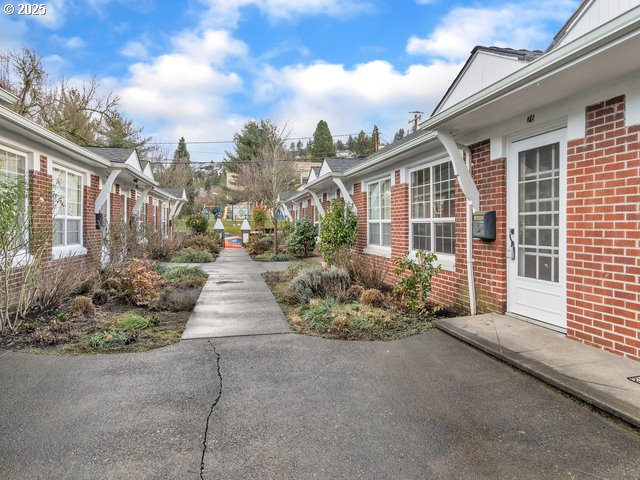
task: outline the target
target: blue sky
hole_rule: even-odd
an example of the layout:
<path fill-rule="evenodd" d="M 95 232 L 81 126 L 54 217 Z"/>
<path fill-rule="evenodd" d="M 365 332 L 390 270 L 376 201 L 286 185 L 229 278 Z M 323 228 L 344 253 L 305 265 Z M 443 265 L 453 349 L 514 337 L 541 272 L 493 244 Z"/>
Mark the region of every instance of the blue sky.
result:
<path fill-rule="evenodd" d="M 374 123 L 379 125 L 383 140 L 389 140 L 398 128 L 407 128 L 411 110 L 431 112 L 475 45 L 544 49 L 578 5 L 578 0 L 490 1 L 405 0 L 394 2 L 378 0 L 194 0 L 179 2 L 151 0 L 48 0 L 46 16 L 32 17 L 0 14 L 0 44 L 4 48 L 17 48 L 24 44 L 38 50 L 54 80 L 62 75 L 74 82 L 96 77 L 105 91 L 112 90 L 119 96 L 122 110 L 158 142 L 172 142 L 182 135 L 189 141 L 230 140 L 248 119 L 268 118 L 289 126 L 292 136 L 310 136 L 320 118 L 327 121 L 334 135 L 370 131 Z M 189 147 L 195 160 L 221 160 L 226 145 L 193 145 Z"/>

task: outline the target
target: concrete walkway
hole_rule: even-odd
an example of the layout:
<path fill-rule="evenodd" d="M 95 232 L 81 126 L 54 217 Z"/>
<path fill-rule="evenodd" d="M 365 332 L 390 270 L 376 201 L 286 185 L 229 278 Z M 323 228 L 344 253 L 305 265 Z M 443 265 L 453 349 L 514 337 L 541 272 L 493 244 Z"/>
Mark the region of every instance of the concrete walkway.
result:
<path fill-rule="evenodd" d="M 640 363 L 568 339 L 562 334 L 508 316 L 496 314 L 487 314 L 471 317 L 461 317 L 436 321 L 436 327 L 530 374 L 635 426 L 640 429 L 640 383 L 636 383 L 628 377 L 640 377 Z"/>
<path fill-rule="evenodd" d="M 215 263 L 201 265 L 203 270 L 210 276 L 201 293 L 197 304 L 186 326 L 182 339 L 211 338 L 220 337 L 290 333 L 291 329 L 275 299 L 260 275 L 268 270 L 262 263 L 253 261 L 244 249 L 224 249 Z M 277 267 L 284 268 L 280 263 Z"/>

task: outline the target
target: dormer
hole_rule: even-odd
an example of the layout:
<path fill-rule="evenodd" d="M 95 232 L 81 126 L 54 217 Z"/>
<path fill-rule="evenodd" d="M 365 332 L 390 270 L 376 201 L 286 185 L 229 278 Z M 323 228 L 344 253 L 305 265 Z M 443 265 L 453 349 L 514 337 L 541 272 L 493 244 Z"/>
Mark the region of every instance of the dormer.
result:
<path fill-rule="evenodd" d="M 472 51 L 469 58 L 458 75 L 434 110 L 432 115 L 439 113 L 458 103 L 520 69 L 544 53 L 540 51 L 518 50 L 508 48 L 476 46 Z"/>
<path fill-rule="evenodd" d="M 554 38 L 552 42 L 546 50 L 548 52 L 563 46 L 578 38 L 588 34 L 593 30 L 602 25 L 632 9 L 640 6 L 640 0 L 585 0 L 580 5 L 576 11 L 569 19 Z"/>

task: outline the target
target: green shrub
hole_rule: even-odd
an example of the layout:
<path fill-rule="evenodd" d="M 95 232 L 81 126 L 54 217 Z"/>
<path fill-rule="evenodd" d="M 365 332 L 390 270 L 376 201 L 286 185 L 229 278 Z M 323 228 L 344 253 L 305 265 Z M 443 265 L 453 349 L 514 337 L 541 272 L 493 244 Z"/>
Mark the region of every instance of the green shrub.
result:
<path fill-rule="evenodd" d="M 300 316 L 311 330 L 317 333 L 325 333 L 330 327 L 334 318 L 334 309 L 337 303 L 331 299 L 326 299 L 316 304 L 303 305 L 300 310 Z"/>
<path fill-rule="evenodd" d="M 304 217 L 296 222 L 293 230 L 290 234 L 287 241 L 287 248 L 288 252 L 297 255 L 301 255 L 304 257 L 308 257 L 315 247 L 317 238 L 315 227 L 311 221 L 308 218 Z"/>
<path fill-rule="evenodd" d="M 260 230 L 264 229 L 264 227 L 268 219 L 268 213 L 266 207 L 261 206 L 257 206 L 251 210 L 251 216 L 255 225 L 256 229 Z"/>
<path fill-rule="evenodd" d="M 290 254 L 284 253 L 279 253 L 275 254 L 272 252 L 267 252 L 262 254 L 253 256 L 254 260 L 268 262 L 290 261 L 295 259 L 295 256 Z"/>
<path fill-rule="evenodd" d="M 215 259 L 211 253 L 191 248 L 187 248 L 182 250 L 176 254 L 172 257 L 171 261 L 175 263 L 206 263 L 211 262 Z"/>
<path fill-rule="evenodd" d="M 199 267 L 178 266 L 166 270 L 162 275 L 166 280 L 172 284 L 184 287 L 201 287 L 205 284 L 208 277 Z"/>
<path fill-rule="evenodd" d="M 398 294 L 403 302 L 403 306 L 411 313 L 420 313 L 427 307 L 427 303 L 431 288 L 431 279 L 440 272 L 440 266 L 433 265 L 437 260 L 436 254 L 432 252 L 427 252 L 423 250 L 418 250 L 416 254 L 416 260 L 411 259 L 408 252 L 401 258 L 397 258 L 393 261 L 394 267 L 393 273 L 400 277 L 394 288 L 394 293 Z"/>
<path fill-rule="evenodd" d="M 136 330 L 143 330 L 157 325 L 159 321 L 155 318 L 150 318 L 142 316 L 136 314 L 128 315 L 116 325 L 117 330 L 125 332 Z"/>
<path fill-rule="evenodd" d="M 354 244 L 357 237 L 357 218 L 350 204 L 345 206 L 343 199 L 333 199 L 325 215 L 320 221 L 320 231 L 318 247 L 324 258 L 328 263 L 332 263 L 333 256 L 340 247 L 345 247 L 350 248 Z"/>
<path fill-rule="evenodd" d="M 188 217 L 186 221 L 186 225 L 192 235 L 198 235 L 205 234 L 207 230 L 208 226 L 208 220 L 206 217 L 199 215 L 193 215 Z"/>

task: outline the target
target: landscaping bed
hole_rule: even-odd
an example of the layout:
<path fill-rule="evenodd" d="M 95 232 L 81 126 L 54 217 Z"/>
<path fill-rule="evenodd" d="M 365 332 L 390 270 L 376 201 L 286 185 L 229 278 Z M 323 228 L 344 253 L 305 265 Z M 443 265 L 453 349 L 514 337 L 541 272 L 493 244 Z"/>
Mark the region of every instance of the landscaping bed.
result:
<path fill-rule="evenodd" d="M 382 281 L 385 273 L 382 269 L 376 269 L 376 265 L 369 267 L 359 264 L 353 273 L 360 277 L 360 281 L 355 280 L 347 269 L 334 266 L 324 270 L 307 262 L 295 262 L 287 270 L 280 272 L 266 272 L 263 276 L 295 332 L 332 339 L 351 340 L 395 340 L 427 331 L 431 328 L 433 320 L 444 316 L 453 316 L 452 312 L 432 306 L 426 306 L 418 311 L 414 310 L 408 311 L 402 298 L 395 292 L 384 288 Z M 375 285 L 379 288 L 368 288 Z"/>
<path fill-rule="evenodd" d="M 83 354 L 114 353 L 144 351 L 172 344 L 179 341 L 207 277 L 198 267 L 164 267 L 145 261 L 133 261 L 127 268 L 107 276 L 92 292 L 68 297 L 56 310 L 32 313 L 23 321 L 15 332 L 0 336 L 0 348 L 37 353 L 64 354 Z"/>

